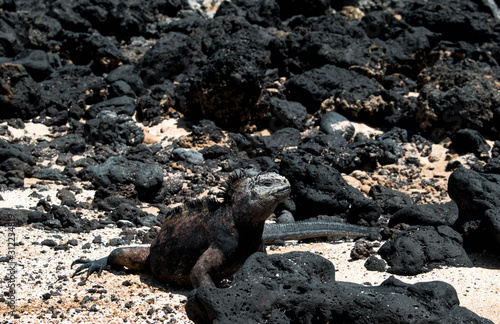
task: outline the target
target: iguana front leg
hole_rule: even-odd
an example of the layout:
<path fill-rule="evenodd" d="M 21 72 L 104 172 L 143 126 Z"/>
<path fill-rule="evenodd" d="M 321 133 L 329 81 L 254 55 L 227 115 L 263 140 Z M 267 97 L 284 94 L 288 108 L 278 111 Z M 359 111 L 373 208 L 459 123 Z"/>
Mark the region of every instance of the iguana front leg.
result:
<path fill-rule="evenodd" d="M 97 260 L 77 259 L 71 265 L 72 268 L 74 264 L 83 264 L 78 267 L 72 276 L 73 277 L 81 273 L 87 269 L 87 275 L 85 281 L 92 273 L 96 272 L 99 276 L 101 274 L 102 270 L 108 266 L 124 266 L 130 269 L 141 271 L 149 269 L 149 263 L 148 259 L 150 251 L 149 247 L 130 247 L 118 248 L 114 250 L 106 257 Z"/>
<path fill-rule="evenodd" d="M 200 256 L 195 265 L 192 269 L 190 273 L 190 279 L 193 286 L 195 288 L 206 285 L 215 287 L 215 283 L 209 273 L 210 271 L 221 267 L 225 262 L 226 258 L 223 252 L 219 249 L 211 246 Z"/>

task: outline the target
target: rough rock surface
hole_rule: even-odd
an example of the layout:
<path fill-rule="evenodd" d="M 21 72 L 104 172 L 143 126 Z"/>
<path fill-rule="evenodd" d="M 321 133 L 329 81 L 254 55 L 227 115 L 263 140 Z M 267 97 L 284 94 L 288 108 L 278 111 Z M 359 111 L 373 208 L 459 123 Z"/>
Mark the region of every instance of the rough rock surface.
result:
<path fill-rule="evenodd" d="M 96 186 L 105 187 L 111 187 L 114 185 L 133 185 L 133 188 L 142 199 L 153 200 L 161 188 L 163 183 L 163 174 L 162 170 L 158 165 L 145 163 L 137 161 L 129 160 L 123 157 L 110 157 L 108 160 L 99 166 L 91 167 L 90 171 L 92 175 L 92 181 Z"/>
<path fill-rule="evenodd" d="M 196 323 L 229 322 L 263 322 L 282 323 L 315 321 L 324 322 L 372 323 L 377 322 L 418 323 L 440 321 L 449 321 L 459 323 L 487 323 L 491 322 L 459 306 L 459 302 L 453 287 L 443 282 L 436 281 L 410 285 L 394 278 L 389 278 L 379 286 L 366 286 L 347 282 L 335 281 L 335 267 L 322 257 L 306 252 L 291 252 L 286 254 L 269 256 L 262 253 L 253 254 L 235 275 L 230 287 L 226 288 L 201 287 L 191 292 L 186 305 L 187 315 Z"/>
<path fill-rule="evenodd" d="M 473 250 L 481 249 L 485 248 L 495 253 L 498 252 L 500 232 L 498 224 L 500 220 L 499 215 L 500 202 L 497 197 L 500 193 L 500 176 L 496 174 L 479 173 L 475 171 L 463 168 L 459 168 L 450 175 L 448 191 L 450 196 L 457 204 L 459 208 L 459 216 L 456 226 L 460 232 L 464 235 L 465 244 L 466 248 Z"/>
<path fill-rule="evenodd" d="M 315 215 L 337 215 L 345 218 L 352 223 L 369 223 L 376 222 L 380 216 L 381 208 L 373 201 L 363 196 L 361 192 L 346 183 L 339 171 L 332 167 L 323 164 L 317 165 L 307 163 L 297 154 L 290 153 L 284 155 L 280 166 L 282 174 L 289 179 L 292 187 L 292 195 L 297 207 L 297 215 L 302 215 L 311 217 Z"/>
<path fill-rule="evenodd" d="M 459 233 L 447 226 L 440 226 L 436 227 L 428 226 L 412 226 L 398 234 L 394 239 L 388 241 L 379 249 L 378 253 L 389 264 L 388 272 L 396 274 L 411 275 L 415 275 L 442 266 L 456 266 L 467 267 L 473 265 L 462 245 L 463 241 Z"/>

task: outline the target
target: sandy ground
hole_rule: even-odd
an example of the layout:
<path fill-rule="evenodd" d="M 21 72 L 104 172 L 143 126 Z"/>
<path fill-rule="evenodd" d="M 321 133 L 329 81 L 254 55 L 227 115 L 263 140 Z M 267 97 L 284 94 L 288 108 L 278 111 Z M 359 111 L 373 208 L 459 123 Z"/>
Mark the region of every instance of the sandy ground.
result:
<path fill-rule="evenodd" d="M 9 249 L 6 239 L 14 233 L 16 241 L 14 262 L 0 262 L 0 275 L 3 300 L 0 304 L 0 321 L 11 323 L 190 323 L 183 308 L 189 291 L 176 289 L 158 282 L 149 274 L 142 274 L 129 271 L 106 271 L 100 276 L 92 275 L 86 283 L 82 281 L 83 276 L 71 277 L 73 271 L 70 267 L 72 261 L 81 257 L 96 259 L 107 255 L 114 247 L 107 244 L 111 239 L 119 237 L 122 230 L 112 226 L 89 233 L 78 234 L 47 231 L 30 226 L 14 228 L 0 227 L 0 257 L 6 256 Z M 496 323 L 500 323 L 500 258 L 488 255 L 472 255 L 476 268 L 445 268 L 412 277 L 395 276 L 405 282 L 411 283 L 438 280 L 447 282 L 455 287 L 462 306 Z M 367 271 L 364 267 L 364 260 L 351 261 L 349 256 L 354 242 L 296 244 L 288 241 L 286 246 L 270 249 L 268 253 L 282 253 L 299 250 L 316 253 L 332 261 L 337 270 L 336 278 L 340 281 L 348 281 L 363 284 L 378 285 L 391 274 Z M 37 193 L 53 204 L 61 203 L 56 196 L 58 186 L 53 183 L 36 179 L 26 179 L 25 188 L 1 192 L 0 207 L 27 208 L 35 206 L 39 199 L 34 197 L 30 184 L 38 183 Z M 161 124 L 148 130 L 148 142 L 166 142 L 187 133 L 180 121 L 167 120 Z M 442 164 L 449 159 L 444 151 L 437 148 L 433 151 L 433 166 L 424 167 L 423 174 L 434 174 L 444 184 L 426 192 L 438 201 L 442 200 L 443 195 L 436 195 L 436 190 L 445 190 L 447 175 L 443 170 Z M 10 129 L 13 137 L 4 137 L 8 140 L 24 138 L 33 141 L 39 138 L 51 139 L 51 134 L 43 125 L 29 124 L 25 130 Z M 6 273 L 15 268 L 15 312 L 10 313 L 5 301 L 8 296 L 10 282 Z M 375 179 L 368 179 L 360 172 L 345 177 L 364 192 Z M 52 239 L 58 244 L 63 244 L 75 238 L 76 246 L 70 245 L 68 250 L 56 250 L 52 247 L 40 244 L 44 239 Z M 85 190 L 75 196 L 79 202 L 91 202 L 94 192 Z M 94 219 L 93 212 L 82 209 L 83 216 Z M 103 243 L 92 243 L 97 236 L 101 236 Z M 406 191 L 423 190 L 416 187 Z M 136 230 L 147 231 L 146 227 Z M 88 248 L 83 248 L 87 242 Z"/>

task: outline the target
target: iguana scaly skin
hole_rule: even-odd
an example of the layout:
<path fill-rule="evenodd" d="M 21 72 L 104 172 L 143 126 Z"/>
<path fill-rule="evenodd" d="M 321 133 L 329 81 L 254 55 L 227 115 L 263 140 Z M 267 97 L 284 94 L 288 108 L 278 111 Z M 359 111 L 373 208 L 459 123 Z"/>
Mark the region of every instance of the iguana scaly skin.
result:
<path fill-rule="evenodd" d="M 72 265 L 76 263 L 84 263 L 74 272 L 73 277 L 87 269 L 87 277 L 94 272 L 100 273 L 107 265 L 125 266 L 135 270 L 150 270 L 159 280 L 177 285 L 191 285 L 195 287 L 214 284 L 224 278 L 231 277 L 243 264 L 250 255 L 256 252 L 265 252 L 264 243 L 272 243 L 278 240 L 295 240 L 314 237 L 330 236 L 354 237 L 379 235 L 381 230 L 348 224 L 329 222 L 301 222 L 281 224 L 264 224 L 266 219 L 272 214 L 276 206 L 290 195 L 290 186 L 287 179 L 275 173 L 265 173 L 251 177 L 241 172 L 233 174 L 223 187 L 225 192 L 223 204 L 210 200 L 200 201 L 174 210 L 166 219 L 158 235 L 149 248 L 140 246 L 119 248 L 112 251 L 109 256 L 95 261 L 80 259 L 74 261 Z"/>
<path fill-rule="evenodd" d="M 125 266 L 135 270 L 150 270 L 158 280 L 178 285 L 191 285 L 195 288 L 204 285 L 213 286 L 222 279 L 230 277 L 238 270 L 249 256 L 258 251 L 265 252 L 262 236 L 265 221 L 273 212 L 276 206 L 290 195 L 290 185 L 287 179 L 275 173 L 264 173 L 254 176 L 249 176 L 242 172 L 235 172 L 224 187 L 225 191 L 223 204 L 208 201 L 180 209 L 166 218 L 157 237 L 149 247 L 127 247 L 114 249 L 107 257 L 93 261 L 82 259 L 75 260 L 72 265 L 76 263 L 83 263 L 72 276 L 76 275 L 87 269 L 87 277 L 94 272 L 100 273 L 107 265 Z"/>
<path fill-rule="evenodd" d="M 265 244 L 269 244 L 279 240 L 296 240 L 317 237 L 333 236 L 336 237 L 367 237 L 372 236 L 376 239 L 382 233 L 380 229 L 354 225 L 350 224 L 324 221 L 302 221 L 300 222 L 287 223 L 267 224 L 265 225 L 263 233 L 263 240 Z"/>

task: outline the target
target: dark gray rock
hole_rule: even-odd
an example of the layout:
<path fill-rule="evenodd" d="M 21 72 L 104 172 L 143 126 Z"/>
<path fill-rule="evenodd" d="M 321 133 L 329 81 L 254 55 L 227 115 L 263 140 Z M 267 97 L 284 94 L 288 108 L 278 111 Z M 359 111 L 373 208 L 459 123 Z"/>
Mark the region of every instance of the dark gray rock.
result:
<path fill-rule="evenodd" d="M 235 275 L 229 288 L 219 288 L 204 286 L 194 290 L 189 294 L 186 309 L 189 318 L 196 323 L 304 323 L 308 322 L 329 323 L 423 323 L 448 321 L 455 323 L 492 323 L 460 306 L 456 291 L 451 285 L 439 281 L 419 283 L 411 285 L 391 277 L 378 286 L 367 286 L 346 282 L 335 281 L 335 270 L 333 264 L 321 257 L 307 252 L 291 252 L 279 255 L 253 254 Z"/>
<path fill-rule="evenodd" d="M 313 16 L 320 16 L 325 14 L 328 10 L 332 1 L 328 0 L 321 0 L 317 1 L 309 0 L 292 0 L 288 1 L 284 0 L 277 0 L 278 6 L 279 4 L 281 18 L 284 20 L 291 17 L 296 15 Z"/>
<path fill-rule="evenodd" d="M 307 163 L 296 151 L 285 151 L 280 166 L 280 173 L 289 179 L 292 187 L 292 196 L 297 206 L 296 218 L 300 215 L 300 219 L 321 215 L 336 215 L 345 218 L 351 223 L 369 224 L 376 221 L 381 214 L 382 210 L 378 204 L 372 200 L 365 197 L 360 191 L 349 185 L 345 181 L 338 170 L 330 166 L 322 164 L 318 165 Z"/>
<path fill-rule="evenodd" d="M 199 46 L 190 36 L 177 32 L 169 32 L 158 40 L 155 44 L 142 58 L 136 67 L 139 75 L 142 79 L 144 86 L 148 88 L 156 84 L 160 84 L 167 80 L 174 81 L 180 75 L 192 75 L 198 69 L 197 64 L 205 57 Z"/>
<path fill-rule="evenodd" d="M 474 153 L 479 159 L 483 160 L 487 160 L 490 156 L 489 152 L 491 148 L 484 138 L 477 130 L 465 129 L 459 129 L 452 137 L 452 143 L 451 147 L 459 154 Z"/>
<path fill-rule="evenodd" d="M 159 165 L 152 163 L 145 163 L 137 161 L 128 160 L 120 156 L 116 157 L 111 157 L 104 163 L 98 166 L 88 168 L 93 177 L 92 182 L 97 186 L 106 188 L 116 184 L 133 184 L 140 198 L 149 201 L 153 200 L 163 184 L 163 171 Z"/>
<path fill-rule="evenodd" d="M 441 204 L 437 204 L 415 205 L 403 208 L 394 213 L 391 217 L 388 226 L 393 227 L 398 224 L 403 223 L 411 225 L 415 225 L 438 226 L 442 225 L 453 226 L 458 218 L 459 214 L 458 205 L 453 201 Z"/>
<path fill-rule="evenodd" d="M 134 202 L 130 200 L 118 197 L 111 196 L 105 198 L 101 200 L 96 198 L 93 203 L 96 205 L 99 210 L 106 211 L 112 211 L 119 207 L 121 205 L 127 204 L 132 206 L 136 206 Z"/>
<path fill-rule="evenodd" d="M 118 115 L 114 112 L 107 110 L 103 110 L 93 119 L 87 121 L 84 126 L 84 134 L 86 141 L 92 144 L 98 143 L 115 145 L 120 144 L 131 146 L 139 145 L 143 142 L 145 135 L 141 128 L 135 123 L 131 117 L 124 115 Z"/>
<path fill-rule="evenodd" d="M 393 214 L 402 209 L 409 206 L 413 206 L 414 204 L 413 200 L 410 195 L 402 192 L 385 187 L 381 185 L 375 185 L 370 188 L 369 195 L 373 200 L 379 204 L 385 213 L 389 214 Z"/>
<path fill-rule="evenodd" d="M 498 39 L 494 31 L 495 20 L 491 12 L 491 9 L 486 6 L 484 2 L 469 2 L 458 0 L 448 1 L 441 0 L 429 2 L 421 1 L 412 2 L 410 6 L 403 12 L 403 19 L 413 26 L 424 26 L 435 32 L 440 34 L 442 38 L 454 41 L 458 40 L 475 43 Z"/>
<path fill-rule="evenodd" d="M 70 190 L 63 188 L 57 191 L 56 197 L 61 200 L 61 205 L 64 205 L 70 207 L 76 207 L 77 203 L 75 195 Z"/>
<path fill-rule="evenodd" d="M 475 251 L 486 249 L 494 253 L 498 253 L 499 249 L 498 240 L 499 233 L 498 220 L 498 211 L 500 208 L 500 175 L 496 174 L 482 173 L 463 168 L 459 168 L 450 175 L 448 186 L 448 192 L 450 197 L 457 203 L 459 210 L 459 217 L 455 225 L 458 231 L 460 231 L 464 237 L 464 245 L 468 250 Z"/>
<path fill-rule="evenodd" d="M 18 64 L 5 63 L 0 66 L 0 87 L 2 90 L 0 93 L 0 114 L 2 119 L 19 118 L 26 120 L 38 116 L 44 107 L 40 91 L 40 87 L 31 77 L 23 66 Z"/>
<path fill-rule="evenodd" d="M 66 153 L 79 154 L 84 152 L 86 148 L 86 143 L 84 138 L 76 134 L 70 134 L 66 134 L 58 137 L 51 141 L 49 144 L 50 147 L 53 148 L 62 153 Z"/>
<path fill-rule="evenodd" d="M 281 128 L 287 127 L 291 127 L 296 128 L 301 131 L 305 129 L 304 128 L 307 116 L 307 110 L 302 104 L 298 102 L 285 100 L 274 97 L 271 97 L 269 101 L 270 105 L 270 111 L 274 119 L 271 120 L 271 124 L 270 126 L 271 130 L 275 131 Z"/>
<path fill-rule="evenodd" d="M 108 74 L 105 79 L 108 83 L 113 84 L 121 81 L 126 82 L 137 96 L 142 95 L 144 91 L 144 85 L 142 80 L 138 74 L 134 65 L 130 64 L 126 64 L 121 66 L 120 66 L 115 69 Z"/>
<path fill-rule="evenodd" d="M 367 270 L 372 271 L 385 272 L 387 267 L 387 262 L 384 260 L 380 258 L 375 255 L 371 255 L 365 262 L 364 265 Z"/>
<path fill-rule="evenodd" d="M 0 209 L 0 226 L 22 226 L 27 224 L 29 216 L 30 211 L 26 209 L 1 208 Z"/>
<path fill-rule="evenodd" d="M 388 241 L 379 249 L 378 254 L 389 264 L 388 272 L 401 275 L 414 275 L 428 271 L 443 266 L 451 266 L 470 267 L 473 265 L 462 245 L 463 240 L 459 233 L 447 226 L 438 226 L 437 228 L 430 226 L 412 226 L 407 229 L 399 233 L 395 238 Z"/>
<path fill-rule="evenodd" d="M 78 65 L 89 66 L 95 75 L 100 75 L 111 71 L 120 65 L 129 63 L 128 59 L 121 53 L 116 44 L 106 37 L 97 33 L 82 33 L 69 31 L 65 31 L 63 37 L 62 46 L 61 51 L 70 55 L 74 63 Z"/>
<path fill-rule="evenodd" d="M 231 35 L 225 35 L 213 40 L 212 46 L 208 50 L 211 54 L 203 65 L 194 75 L 184 99 L 175 101 L 178 108 L 190 118 L 197 120 L 204 118 L 212 120 L 219 126 L 232 131 L 245 131 L 266 116 L 269 108 L 265 105 L 259 105 L 258 101 L 261 97 L 264 86 L 265 68 L 265 60 L 269 55 L 266 51 L 263 43 L 270 37 L 254 27 L 249 27 Z"/>
<path fill-rule="evenodd" d="M 500 247 L 500 209 L 490 209 L 485 212 L 484 219 L 484 226 L 486 230 L 491 236 L 490 242 L 491 246 L 488 246 L 488 250 L 494 251 L 498 251 Z"/>
<path fill-rule="evenodd" d="M 204 157 L 202 153 L 192 150 L 188 150 L 181 148 L 177 148 L 172 151 L 172 155 L 175 160 L 180 160 L 185 161 L 192 164 L 202 164 L 204 161 Z"/>
<path fill-rule="evenodd" d="M 52 216 L 52 219 L 44 221 L 44 225 L 51 227 L 61 227 L 66 231 L 71 232 L 78 233 L 82 231 L 87 232 L 95 228 L 95 224 L 93 224 L 90 220 L 80 216 L 72 212 L 66 207 L 53 205 L 49 212 Z"/>
<path fill-rule="evenodd" d="M 280 154 L 286 148 L 293 148 L 298 146 L 302 143 L 301 135 L 298 129 L 292 128 L 284 128 L 277 131 L 269 136 L 260 136 L 258 139 L 262 142 L 264 149 L 264 153 L 269 156 L 275 156 Z"/>
<path fill-rule="evenodd" d="M 500 175 L 495 174 L 481 173 L 471 170 L 463 168 L 459 168 L 453 172 L 450 176 L 448 184 L 448 192 L 450 197 L 455 201 L 459 208 L 460 216 L 460 221 L 475 220 L 482 220 L 487 209 L 495 209 L 500 208 Z"/>
<path fill-rule="evenodd" d="M 106 89 L 106 84 L 103 78 L 95 76 L 88 67 L 69 64 L 63 67 L 58 69 L 46 79 L 40 83 L 41 96 L 45 102 L 46 108 L 49 116 L 55 116 L 62 112 L 66 114 L 66 119 L 63 118 L 60 122 L 66 124 L 68 116 L 78 120 L 83 117 L 87 105 L 93 104 L 104 99 L 102 90 Z"/>
<path fill-rule="evenodd" d="M 326 134 L 339 135 L 343 137 L 346 141 L 350 141 L 354 135 L 355 129 L 352 123 L 346 118 L 340 114 L 334 111 L 331 111 L 324 114 L 321 118 L 320 125 L 320 129 Z"/>
<path fill-rule="evenodd" d="M 204 155 L 202 156 L 206 159 L 216 159 L 221 157 L 222 156 L 226 155 L 231 154 L 231 150 L 229 147 L 216 144 L 206 148 L 204 148 L 199 152 Z"/>
<path fill-rule="evenodd" d="M 66 176 L 58 169 L 46 168 L 44 168 L 31 175 L 35 178 L 46 180 L 61 181 L 66 181 L 68 180 Z"/>
<path fill-rule="evenodd" d="M 225 1 L 221 3 L 216 13 L 215 17 L 224 16 L 239 16 L 244 18 L 253 24 L 259 25 L 264 27 L 279 26 L 281 22 L 280 17 L 280 7 L 276 0 L 238 0 L 234 1 Z"/>
<path fill-rule="evenodd" d="M 483 107 L 500 107 L 500 85 L 494 82 L 490 67 L 469 60 L 465 60 L 455 63 L 449 58 L 424 69 L 418 78 L 426 81 L 419 92 L 417 113 L 415 118 L 421 132 L 427 137 L 436 142 L 440 142 L 447 137 L 451 137 L 457 131 L 461 129 L 470 129 L 479 131 L 484 136 L 496 136 L 497 132 L 493 130 L 493 111 Z"/>
<path fill-rule="evenodd" d="M 144 226 L 151 227 L 156 225 L 157 226 L 161 225 L 156 216 L 148 213 L 135 206 L 128 204 L 120 204 L 117 208 L 113 210 L 109 216 L 113 221 L 117 222 L 121 220 L 129 221 L 138 226 Z"/>
<path fill-rule="evenodd" d="M 21 171 L 23 172 L 25 176 L 29 178 L 32 177 L 32 172 L 33 168 L 27 163 L 22 161 L 17 158 L 9 158 L 0 164 L 0 170 L 5 171 L 12 171 L 16 170 Z"/>
<path fill-rule="evenodd" d="M 126 96 L 121 96 L 123 97 L 118 97 L 107 100 L 93 105 L 86 110 L 85 115 L 86 119 L 91 119 L 96 118 L 99 113 L 105 110 L 112 111 L 118 114 L 124 114 L 129 116 L 133 116 L 136 110 L 135 102 L 133 98 Z"/>
<path fill-rule="evenodd" d="M 13 58 L 6 58 L 0 57 L 0 64 L 8 62 L 22 65 L 33 79 L 38 82 L 43 80 L 49 75 L 57 68 L 61 66 L 60 57 L 56 54 L 48 54 L 41 50 L 25 50 L 17 55 Z"/>
<path fill-rule="evenodd" d="M 369 116 L 373 116 L 380 113 L 384 110 L 386 104 L 382 98 L 383 90 L 382 86 L 376 81 L 353 71 L 342 68 L 332 65 L 325 65 L 319 68 L 310 70 L 299 75 L 289 78 L 285 84 L 287 91 L 287 97 L 292 100 L 299 101 L 307 108 L 308 112 L 313 113 L 319 109 L 322 102 L 330 98 L 333 104 L 338 108 L 338 112 L 345 113 L 347 117 Z M 378 101 L 373 97 L 381 97 Z"/>

